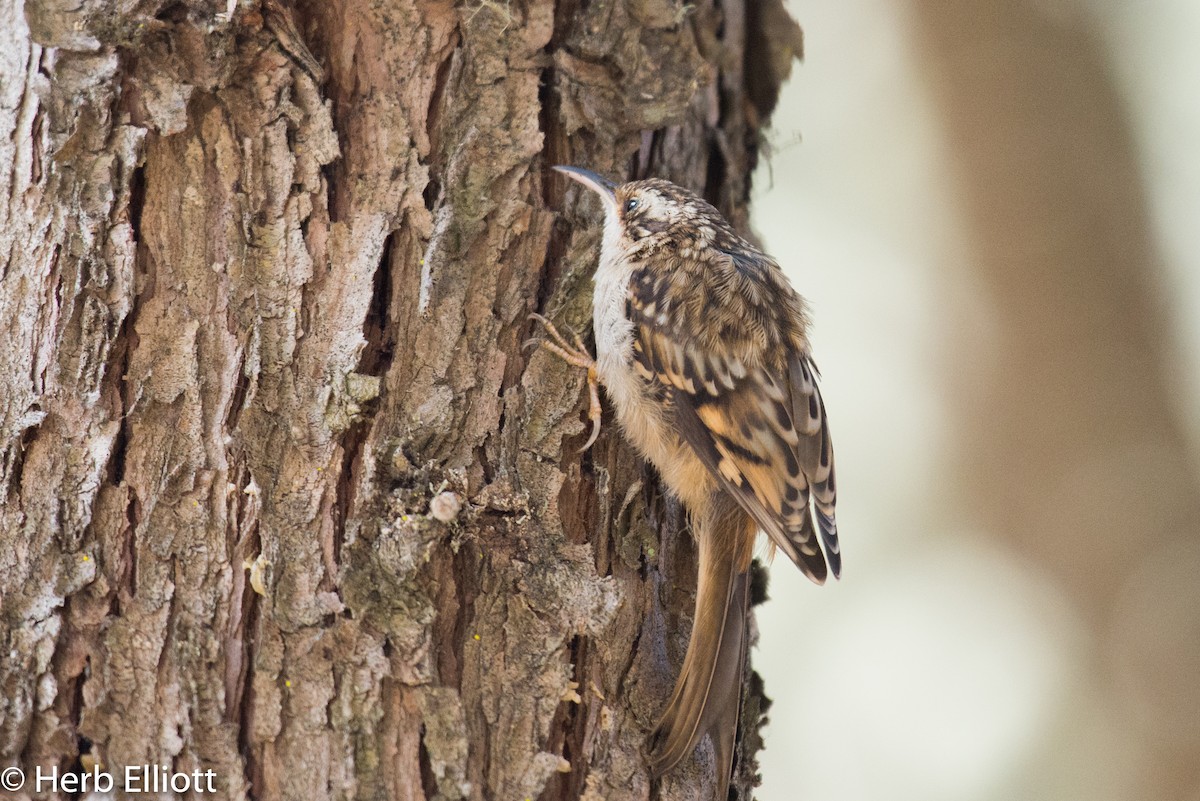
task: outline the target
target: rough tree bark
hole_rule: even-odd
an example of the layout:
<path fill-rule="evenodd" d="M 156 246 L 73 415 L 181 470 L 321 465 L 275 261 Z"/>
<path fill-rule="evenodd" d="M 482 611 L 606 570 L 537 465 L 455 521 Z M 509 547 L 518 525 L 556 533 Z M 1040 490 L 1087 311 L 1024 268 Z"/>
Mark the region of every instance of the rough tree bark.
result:
<path fill-rule="evenodd" d="M 799 46 L 799 30 L 776 0 L 534 0 L 265 2 L 7 0 L 0 11 L 0 618 L 0 763 L 65 772 L 148 764 L 216 771 L 219 797 L 445 799 L 694 798 L 709 794 L 706 752 L 658 785 L 648 780 L 640 746 L 668 692 L 689 634 L 694 563 L 680 516 L 611 427 L 585 455 L 582 377 L 550 356 L 522 349 L 535 310 L 586 330 L 598 210 L 546 174 L 551 163 L 578 163 L 616 175 L 654 172 L 703 191 L 743 229 L 760 132 Z M 739 789 L 748 798 L 762 700 L 749 692 Z"/>

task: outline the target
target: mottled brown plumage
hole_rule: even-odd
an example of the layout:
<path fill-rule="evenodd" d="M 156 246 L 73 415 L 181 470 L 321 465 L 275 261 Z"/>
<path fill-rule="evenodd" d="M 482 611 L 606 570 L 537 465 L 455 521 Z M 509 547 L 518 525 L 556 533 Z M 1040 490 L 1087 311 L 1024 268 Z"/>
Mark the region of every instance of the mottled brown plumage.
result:
<path fill-rule="evenodd" d="M 558 344 L 548 346 L 576 364 L 590 367 L 612 400 L 623 431 L 689 510 L 699 548 L 699 572 L 693 633 L 676 688 L 649 743 L 648 759 L 656 776 L 668 770 L 691 751 L 703 734 L 713 734 L 721 800 L 730 775 L 747 635 L 748 571 L 758 527 L 817 584 L 841 570 L 834 510 L 836 497 L 832 447 L 808 341 L 806 307 L 775 261 L 738 235 L 713 206 L 685 189 L 658 178 L 616 185 L 584 169 L 556 168 L 599 194 L 605 205 L 605 229 L 593 307 L 597 360 L 553 334 Z"/>

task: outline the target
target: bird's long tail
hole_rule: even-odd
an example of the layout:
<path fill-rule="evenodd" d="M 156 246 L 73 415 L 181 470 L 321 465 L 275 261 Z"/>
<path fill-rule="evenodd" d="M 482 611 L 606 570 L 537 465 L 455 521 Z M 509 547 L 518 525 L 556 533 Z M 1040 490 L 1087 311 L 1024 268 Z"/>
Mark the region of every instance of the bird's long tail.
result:
<path fill-rule="evenodd" d="M 723 799 L 730 780 L 748 635 L 747 627 L 750 581 L 749 569 L 757 529 L 752 519 L 724 494 L 717 497 L 705 520 L 695 520 L 699 558 L 696 609 L 691 639 L 671 698 L 649 742 L 649 762 L 655 777 L 664 774 L 690 753 L 703 735 L 711 733 L 717 760 L 718 797 Z"/>

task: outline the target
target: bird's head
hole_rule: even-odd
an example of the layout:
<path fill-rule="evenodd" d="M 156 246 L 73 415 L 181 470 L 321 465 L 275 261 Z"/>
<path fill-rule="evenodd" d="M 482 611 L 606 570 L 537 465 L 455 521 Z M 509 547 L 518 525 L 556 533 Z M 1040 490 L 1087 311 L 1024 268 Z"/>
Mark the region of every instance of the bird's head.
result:
<path fill-rule="evenodd" d="M 555 169 L 595 192 L 602 200 L 608 225 L 616 224 L 621 233 L 633 244 L 648 238 L 677 240 L 693 240 L 705 236 L 709 237 L 734 234 L 717 210 L 704 200 L 688 190 L 662 179 L 649 179 L 629 182 L 619 185 L 589 170 L 571 166 L 556 166 Z"/>

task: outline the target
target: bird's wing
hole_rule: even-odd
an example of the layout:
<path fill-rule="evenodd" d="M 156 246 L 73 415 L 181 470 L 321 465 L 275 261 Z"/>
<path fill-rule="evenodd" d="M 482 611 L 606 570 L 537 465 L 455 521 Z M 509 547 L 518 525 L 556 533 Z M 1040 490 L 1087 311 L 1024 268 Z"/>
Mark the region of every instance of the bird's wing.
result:
<path fill-rule="evenodd" d="M 835 514 L 836 498 L 836 482 L 833 451 L 824 404 L 816 380 L 818 373 L 815 365 L 809 357 L 793 354 L 790 360 L 788 372 L 793 421 L 797 431 L 800 445 L 798 456 L 802 470 L 807 478 L 817 525 L 831 571 L 835 577 L 840 575 L 841 561 Z"/>
<path fill-rule="evenodd" d="M 670 327 L 667 321 L 681 314 L 663 314 L 663 305 L 674 302 L 658 276 L 634 273 L 627 298 L 627 312 L 634 325 L 634 366 L 646 380 L 659 383 L 671 394 L 678 430 L 712 474 L 802 571 L 819 584 L 827 577 L 827 566 L 818 543 L 809 496 L 815 500 L 817 520 L 835 578 L 841 569 L 834 518 L 835 492 L 831 443 L 814 370 L 807 356 L 781 345 L 787 332 L 768 329 L 793 325 L 785 313 L 757 302 L 755 296 L 768 297 L 776 293 L 743 292 L 736 284 L 692 309 L 709 315 L 707 323 L 695 318 L 687 325 Z M 801 315 L 799 298 L 787 288 L 787 300 L 795 303 L 796 315 Z M 725 325 L 731 314 L 739 320 L 732 326 Z M 705 331 L 723 336 L 703 336 Z"/>

